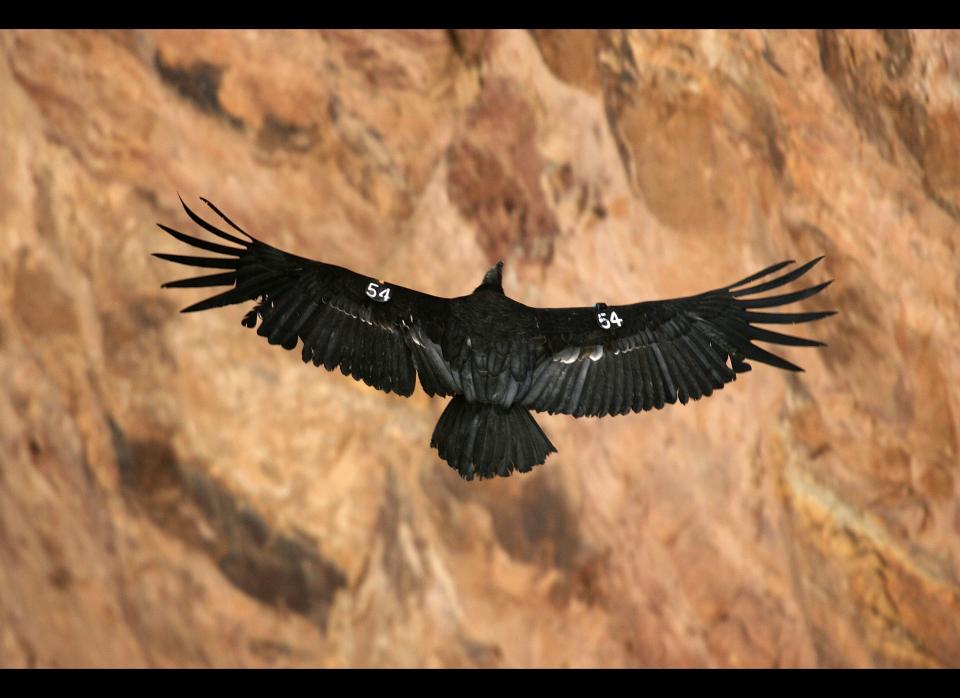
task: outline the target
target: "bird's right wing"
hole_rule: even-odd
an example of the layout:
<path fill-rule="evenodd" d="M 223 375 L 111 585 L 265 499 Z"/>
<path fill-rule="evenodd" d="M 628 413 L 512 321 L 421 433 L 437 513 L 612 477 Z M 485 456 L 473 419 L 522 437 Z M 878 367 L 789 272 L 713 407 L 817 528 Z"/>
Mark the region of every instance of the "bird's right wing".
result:
<path fill-rule="evenodd" d="M 183 204 L 186 213 L 199 226 L 232 245 L 226 245 L 192 237 L 161 224 L 160 228 L 181 242 L 223 256 L 217 257 L 155 253 L 157 257 L 174 263 L 222 271 L 206 276 L 188 278 L 164 284 L 168 288 L 193 288 L 225 286 L 230 288 L 182 309 L 191 312 L 256 300 L 258 304 L 244 316 L 243 325 L 252 329 L 260 322 L 257 334 L 291 351 L 302 340 L 302 360 L 332 370 L 339 367 L 341 372 L 385 392 L 409 396 L 415 388 L 418 363 L 424 362 L 424 346 L 437 327 L 442 325 L 448 309 L 448 300 L 356 273 L 349 269 L 293 255 L 255 239 L 232 222 L 211 203 L 203 201 L 246 240 L 219 229 L 204 220 Z M 430 393 L 449 393 L 448 386 L 430 374 L 420 380 Z"/>
<path fill-rule="evenodd" d="M 759 293 L 775 289 L 799 278 L 817 263 L 820 257 L 774 279 L 747 286 L 783 268 L 793 261 L 778 263 L 729 286 L 690 297 L 646 302 L 614 307 L 599 306 L 578 308 L 533 308 L 547 345 L 547 356 L 536 366 L 528 389 L 518 399 L 523 406 L 536 410 L 580 416 L 601 416 L 637 412 L 707 396 L 750 369 L 750 360 L 787 370 L 800 371 L 798 366 L 756 345 L 756 341 L 782 345 L 823 346 L 820 342 L 765 329 L 757 325 L 806 323 L 833 315 L 833 311 L 807 312 L 757 312 L 809 298 L 824 289 L 830 281 L 798 291 L 766 297 L 754 297 Z"/>

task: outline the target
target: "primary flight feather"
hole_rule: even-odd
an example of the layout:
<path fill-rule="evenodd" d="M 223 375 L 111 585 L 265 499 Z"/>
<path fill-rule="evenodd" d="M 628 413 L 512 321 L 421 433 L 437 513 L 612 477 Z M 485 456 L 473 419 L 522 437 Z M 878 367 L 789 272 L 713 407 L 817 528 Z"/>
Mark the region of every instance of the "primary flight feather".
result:
<path fill-rule="evenodd" d="M 182 310 L 191 312 L 256 300 L 241 323 L 289 351 L 301 344 L 303 361 L 341 372 L 385 392 L 411 396 L 417 380 L 428 395 L 453 397 L 438 421 L 431 442 L 440 456 L 468 480 L 528 471 L 556 450 L 530 414 L 530 410 L 581 416 L 621 415 L 708 396 L 759 362 L 794 372 L 803 369 L 753 343 L 823 347 L 823 343 L 756 326 L 804 323 L 825 318 L 835 312 L 766 312 L 813 296 L 829 285 L 829 281 L 797 291 L 757 297 L 799 279 L 823 258 L 818 258 L 770 280 L 762 281 L 794 262 L 786 261 L 766 268 L 731 285 L 689 297 L 616 306 L 533 308 L 506 297 L 502 288 L 502 261 L 491 268 L 471 295 L 449 299 L 426 294 L 343 268 L 287 253 L 250 236 L 209 201 L 202 199 L 238 236 L 206 222 L 180 201 L 191 221 L 228 244 L 192 237 L 159 223 L 160 228 L 181 242 L 220 256 L 195 256 L 155 253 L 162 260 L 214 270 L 212 274 L 165 283 L 164 288 L 229 287 Z"/>

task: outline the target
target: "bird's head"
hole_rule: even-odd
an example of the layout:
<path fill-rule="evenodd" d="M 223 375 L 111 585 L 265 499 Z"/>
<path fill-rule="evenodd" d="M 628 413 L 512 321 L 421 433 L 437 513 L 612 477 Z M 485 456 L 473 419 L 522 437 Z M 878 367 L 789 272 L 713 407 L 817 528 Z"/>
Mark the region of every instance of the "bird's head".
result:
<path fill-rule="evenodd" d="M 502 284 L 502 275 L 503 261 L 500 260 L 489 270 L 485 274 L 481 285 L 477 287 L 477 291 L 482 289 L 493 290 L 503 293 Z"/>

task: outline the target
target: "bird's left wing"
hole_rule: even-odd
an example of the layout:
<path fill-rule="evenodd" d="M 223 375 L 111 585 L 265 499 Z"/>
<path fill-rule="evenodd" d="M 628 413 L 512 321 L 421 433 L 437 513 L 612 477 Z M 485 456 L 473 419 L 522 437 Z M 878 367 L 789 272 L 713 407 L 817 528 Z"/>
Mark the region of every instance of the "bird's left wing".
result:
<path fill-rule="evenodd" d="M 804 275 L 821 257 L 771 280 L 747 286 L 791 264 L 792 260 L 773 265 L 732 285 L 690 297 L 609 307 L 602 304 L 583 308 L 533 308 L 547 351 L 535 368 L 528 388 L 517 401 L 528 409 L 581 416 L 603 416 L 661 408 L 667 404 L 708 396 L 752 367 L 746 361 L 755 361 L 790 371 L 802 371 L 799 367 L 753 343 L 758 342 L 798 346 L 824 346 L 819 342 L 765 329 L 757 325 L 805 323 L 833 315 L 834 311 L 784 313 L 760 311 L 806 299 L 824 289 L 830 281 L 791 293 L 755 298 L 758 293 L 776 289 Z"/>
<path fill-rule="evenodd" d="M 290 351 L 302 340 L 302 361 L 331 370 L 339 367 L 341 372 L 384 392 L 410 396 L 416 385 L 415 351 L 420 346 L 410 338 L 410 328 L 415 328 L 419 336 L 429 334 L 429 328 L 444 321 L 448 300 L 356 273 L 348 269 L 293 255 L 257 240 L 237 226 L 209 201 L 202 200 L 244 239 L 215 227 L 195 214 L 180 199 L 187 214 L 199 226 L 230 244 L 226 245 L 192 237 L 161 224 L 160 228 L 181 242 L 222 256 L 216 257 L 155 253 L 156 257 L 175 263 L 221 271 L 208 275 L 165 283 L 164 288 L 230 287 L 216 295 L 184 308 L 182 312 L 192 312 L 255 300 L 259 303 L 243 317 L 243 325 L 252 329 L 260 319 L 257 334 Z"/>

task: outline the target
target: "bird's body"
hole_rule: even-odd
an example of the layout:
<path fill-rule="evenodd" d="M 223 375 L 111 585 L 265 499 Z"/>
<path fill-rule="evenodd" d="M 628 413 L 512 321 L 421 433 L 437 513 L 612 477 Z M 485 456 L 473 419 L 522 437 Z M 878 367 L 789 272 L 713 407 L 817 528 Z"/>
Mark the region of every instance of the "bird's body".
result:
<path fill-rule="evenodd" d="M 194 311 L 254 300 L 259 301 L 242 321 L 273 343 L 290 350 L 301 344 L 303 361 L 350 375 L 380 390 L 410 396 L 418 380 L 427 395 L 452 397 L 433 434 L 431 446 L 465 478 L 503 476 L 541 464 L 554 448 L 530 414 L 531 410 L 582 416 L 605 416 L 644 411 L 707 396 L 749 369 L 748 359 L 795 372 L 800 368 L 752 343 L 758 341 L 801 346 L 821 346 L 818 342 L 762 329 L 755 324 L 792 324 L 822 319 L 833 312 L 784 313 L 756 312 L 811 297 L 828 284 L 761 299 L 747 296 L 781 287 L 805 274 L 819 258 L 769 281 L 747 286 L 790 264 L 784 261 L 727 287 L 684 298 L 610 307 L 602 303 L 578 308 L 532 308 L 506 296 L 502 288 L 502 261 L 493 266 L 472 294 L 450 299 L 436 297 L 334 266 L 283 252 L 249 236 L 212 205 L 205 202 L 246 240 L 214 227 L 183 206 L 194 222 L 233 245 L 224 245 L 191 237 L 162 225 L 162 229 L 183 242 L 227 257 L 191 257 L 158 253 L 165 261 L 229 271 L 168 283 L 167 287 L 230 286 L 227 290 L 183 310 Z"/>
<path fill-rule="evenodd" d="M 441 354 L 450 367 L 454 391 L 465 396 L 469 401 L 508 407 L 515 403 L 520 393 L 520 387 L 535 361 L 543 355 L 544 341 L 531 308 L 505 296 L 501 291 L 481 287 L 470 295 L 451 300 L 449 314 L 438 337 Z"/>

